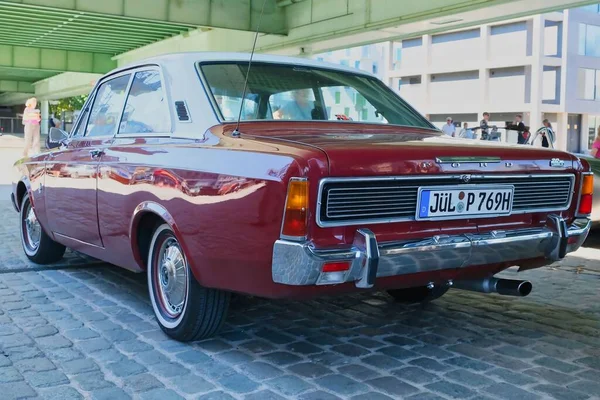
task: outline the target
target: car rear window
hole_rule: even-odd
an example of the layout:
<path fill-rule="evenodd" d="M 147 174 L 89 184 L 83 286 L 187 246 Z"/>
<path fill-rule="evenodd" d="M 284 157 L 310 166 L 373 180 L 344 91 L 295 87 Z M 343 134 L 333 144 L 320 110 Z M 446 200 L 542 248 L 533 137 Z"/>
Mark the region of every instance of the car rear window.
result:
<path fill-rule="evenodd" d="M 248 80 L 245 98 L 241 115 L 242 120 L 336 121 L 343 122 L 356 122 L 397 125 L 436 129 L 433 125 L 379 80 L 373 77 L 331 69 L 268 63 L 253 62 Z M 218 63 L 204 63 L 199 66 L 218 111 L 224 121 L 236 121 L 240 112 L 243 89 L 248 66 L 247 62 L 222 62 Z"/>

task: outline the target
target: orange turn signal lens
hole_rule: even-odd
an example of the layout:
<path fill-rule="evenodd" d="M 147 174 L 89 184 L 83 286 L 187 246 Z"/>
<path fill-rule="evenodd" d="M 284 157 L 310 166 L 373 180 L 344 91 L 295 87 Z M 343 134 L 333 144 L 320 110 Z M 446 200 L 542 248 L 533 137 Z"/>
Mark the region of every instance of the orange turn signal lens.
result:
<path fill-rule="evenodd" d="M 308 205 L 309 200 L 308 193 L 308 181 L 304 179 L 292 178 L 289 183 L 286 204 L 282 229 L 282 236 L 291 237 L 304 238 L 307 234 L 307 227 Z"/>
<path fill-rule="evenodd" d="M 593 178 L 594 178 L 593 174 L 586 174 L 588 175 L 583 175 L 583 179 L 582 186 L 581 195 L 592 195 L 593 193 Z"/>

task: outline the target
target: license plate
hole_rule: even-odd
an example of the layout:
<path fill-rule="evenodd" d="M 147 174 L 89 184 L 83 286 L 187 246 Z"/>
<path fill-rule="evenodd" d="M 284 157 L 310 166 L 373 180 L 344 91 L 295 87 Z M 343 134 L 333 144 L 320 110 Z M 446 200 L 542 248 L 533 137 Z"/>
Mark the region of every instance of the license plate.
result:
<path fill-rule="evenodd" d="M 439 219 L 453 219 L 509 215 L 512 209 L 514 186 L 510 185 L 499 185 L 495 186 L 481 185 L 464 185 L 449 187 L 420 187 L 418 193 L 418 204 L 416 220 Z"/>

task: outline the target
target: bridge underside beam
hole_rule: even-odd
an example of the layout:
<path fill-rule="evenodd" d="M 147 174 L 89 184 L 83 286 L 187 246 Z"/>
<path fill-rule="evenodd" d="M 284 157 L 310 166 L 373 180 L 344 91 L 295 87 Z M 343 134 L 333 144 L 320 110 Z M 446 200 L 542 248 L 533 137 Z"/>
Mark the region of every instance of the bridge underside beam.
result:
<path fill-rule="evenodd" d="M 0 92 L 6 92 L 29 93 L 34 93 L 34 86 L 29 82 L 16 81 L 4 80 L 0 80 Z"/>
<path fill-rule="evenodd" d="M 0 68 L 12 68 L 16 70 L 38 70 L 62 72 L 68 71 L 73 72 L 104 73 L 116 67 L 116 63 L 111 58 L 110 54 L 97 53 L 80 51 L 56 50 L 34 47 L 14 46 L 1 43 L 4 39 L 0 38 Z"/>
<path fill-rule="evenodd" d="M 118 28 L 140 28 L 149 32 L 157 30 L 187 30 L 187 27 L 207 27 L 255 31 L 264 0 L 101 0 L 2 0 L 0 4 L 0 13 L 13 18 L 25 19 L 31 16 L 42 16 L 41 20 L 71 23 L 73 27 L 78 23 L 86 23 L 88 27 L 111 24 Z M 260 30 L 265 33 L 284 34 L 286 30 L 285 8 L 278 6 L 276 0 L 267 0 L 264 12 L 265 16 L 260 25 Z"/>

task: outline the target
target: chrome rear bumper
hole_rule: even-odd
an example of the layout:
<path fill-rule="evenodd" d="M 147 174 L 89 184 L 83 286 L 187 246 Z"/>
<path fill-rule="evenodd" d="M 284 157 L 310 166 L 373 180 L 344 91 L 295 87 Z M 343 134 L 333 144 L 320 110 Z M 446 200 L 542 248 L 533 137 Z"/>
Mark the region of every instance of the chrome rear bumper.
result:
<path fill-rule="evenodd" d="M 567 253 L 577 250 L 584 242 L 590 230 L 591 224 L 590 219 L 577 219 L 568 227 L 564 219 L 556 215 L 550 215 L 544 228 L 515 230 L 511 231 L 495 231 L 483 234 L 469 234 L 450 236 L 445 235 L 414 241 L 378 243 L 374 234 L 368 229 L 358 229 L 352 247 L 343 249 L 327 250 L 315 249 L 311 244 L 282 240 L 275 241 L 272 262 L 272 277 L 274 282 L 289 285 L 308 285 L 335 284 L 345 282 L 355 282 L 358 288 L 371 288 L 376 278 L 508 262 L 518 262 L 524 260 L 539 258 L 545 258 L 549 264 L 563 258 Z M 350 270 L 338 272 L 334 279 L 322 272 L 325 263 L 350 261 Z"/>

